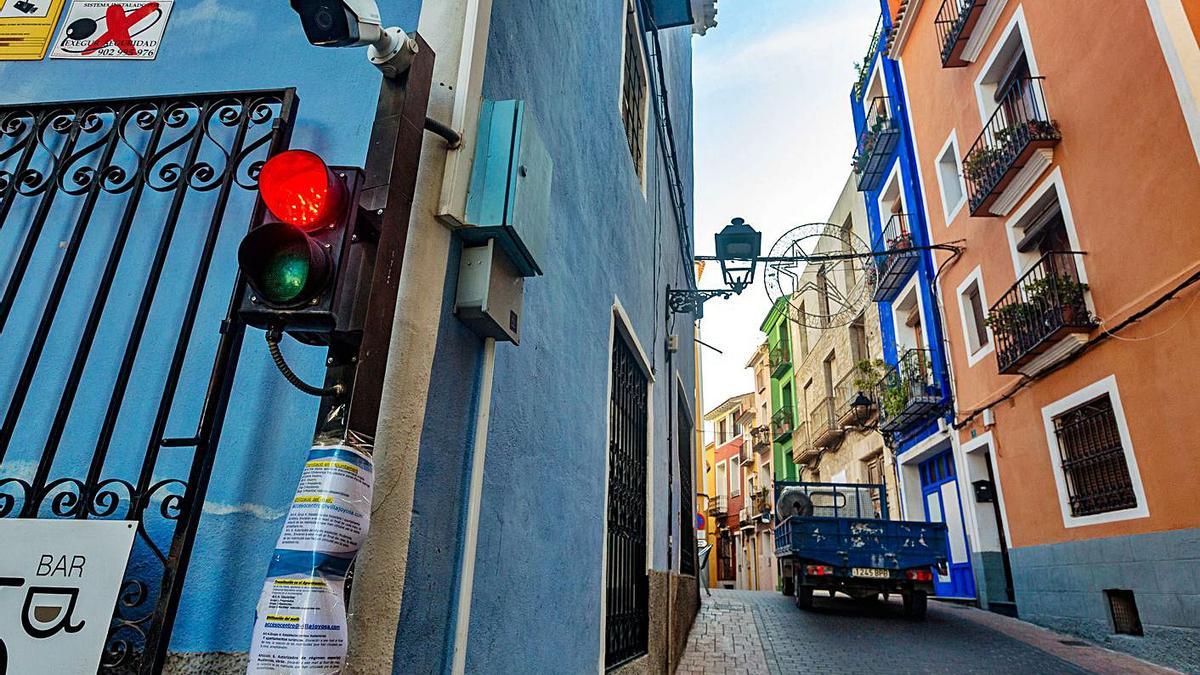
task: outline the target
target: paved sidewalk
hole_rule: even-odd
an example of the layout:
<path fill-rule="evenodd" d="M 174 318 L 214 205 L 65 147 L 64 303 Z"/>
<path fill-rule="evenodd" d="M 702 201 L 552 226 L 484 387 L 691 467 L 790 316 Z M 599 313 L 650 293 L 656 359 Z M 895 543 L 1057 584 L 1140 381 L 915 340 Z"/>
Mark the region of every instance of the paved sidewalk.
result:
<path fill-rule="evenodd" d="M 711 597 L 702 597 L 702 605 L 678 671 L 681 675 L 757 675 L 825 673 L 883 674 L 910 673 L 1020 673 L 1024 675 L 1098 673 L 1150 675 L 1169 672 L 1133 658 L 1069 638 L 1020 621 L 963 606 L 931 602 L 926 622 L 905 620 L 898 601 L 865 605 L 843 597 L 828 599 L 818 596 L 814 612 L 804 612 L 779 593 L 714 590 Z"/>

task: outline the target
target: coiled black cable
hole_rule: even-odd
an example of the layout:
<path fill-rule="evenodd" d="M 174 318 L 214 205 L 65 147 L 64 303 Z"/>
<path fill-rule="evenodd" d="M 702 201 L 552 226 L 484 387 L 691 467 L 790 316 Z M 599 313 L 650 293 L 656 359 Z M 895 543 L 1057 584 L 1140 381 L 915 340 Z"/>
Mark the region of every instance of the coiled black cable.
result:
<path fill-rule="evenodd" d="M 317 387 L 304 382 L 287 364 L 279 348 L 279 341 L 283 332 L 275 326 L 266 331 L 266 340 L 270 354 L 277 368 L 286 380 L 300 391 L 313 396 L 341 395 L 344 390 L 343 384 L 336 384 L 330 387 Z"/>

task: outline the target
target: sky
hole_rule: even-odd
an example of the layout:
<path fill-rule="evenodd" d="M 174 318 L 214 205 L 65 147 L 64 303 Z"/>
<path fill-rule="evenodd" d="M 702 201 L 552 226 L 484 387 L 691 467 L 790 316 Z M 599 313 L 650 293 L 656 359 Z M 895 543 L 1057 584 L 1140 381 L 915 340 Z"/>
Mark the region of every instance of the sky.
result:
<path fill-rule="evenodd" d="M 713 255 L 713 235 L 738 216 L 762 232 L 764 256 L 783 233 L 800 224 L 826 221 L 850 173 L 850 163 L 855 145 L 849 95 L 856 76 L 853 65 L 865 56 L 880 10 L 879 0 L 719 0 L 718 26 L 694 40 L 695 144 L 695 188 L 696 254 Z M 754 377 L 745 365 L 765 336 L 758 329 L 770 306 L 759 267 L 754 286 L 730 300 L 711 300 L 705 306 L 700 338 L 724 354 L 702 347 L 703 409 L 710 410 L 731 396 L 752 391 Z M 700 289 L 722 287 L 719 266 L 712 262 L 699 280 Z"/>

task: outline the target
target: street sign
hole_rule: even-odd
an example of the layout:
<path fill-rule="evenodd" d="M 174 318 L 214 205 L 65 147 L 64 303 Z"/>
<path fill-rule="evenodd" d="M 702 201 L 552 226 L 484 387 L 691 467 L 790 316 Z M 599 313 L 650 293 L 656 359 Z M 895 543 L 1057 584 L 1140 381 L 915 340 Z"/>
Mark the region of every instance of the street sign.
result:
<path fill-rule="evenodd" d="M 0 0 L 0 61 L 19 60 L 41 60 L 45 55 L 66 0 Z"/>
<path fill-rule="evenodd" d="M 173 5 L 173 0 L 75 0 L 70 8 L 50 55 L 52 59 L 113 59 L 152 60 L 156 57 Z"/>
<path fill-rule="evenodd" d="M 97 672 L 137 525 L 131 521 L 17 519 L 0 521 L 0 541 L 20 543 L 0 548 L 0 673 L 37 673 L 88 674 Z"/>

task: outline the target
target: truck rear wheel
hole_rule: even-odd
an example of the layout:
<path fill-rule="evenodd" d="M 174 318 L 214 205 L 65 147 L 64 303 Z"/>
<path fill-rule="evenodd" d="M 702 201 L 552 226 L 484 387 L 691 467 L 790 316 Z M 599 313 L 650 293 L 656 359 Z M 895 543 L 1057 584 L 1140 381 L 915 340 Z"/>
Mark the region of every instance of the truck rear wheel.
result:
<path fill-rule="evenodd" d="M 783 576 L 782 581 L 782 592 L 784 596 L 793 596 L 794 594 L 795 583 L 793 577 L 789 575 L 790 576 Z"/>
<path fill-rule="evenodd" d="M 795 589 L 795 603 L 797 607 L 803 610 L 811 610 L 813 606 L 814 589 L 810 586 L 806 586 L 802 585 L 798 574 L 793 582 Z"/>
<path fill-rule="evenodd" d="M 914 590 L 903 594 L 903 601 L 905 614 L 908 618 L 919 621 L 924 620 L 926 615 L 928 603 L 927 592 Z"/>

